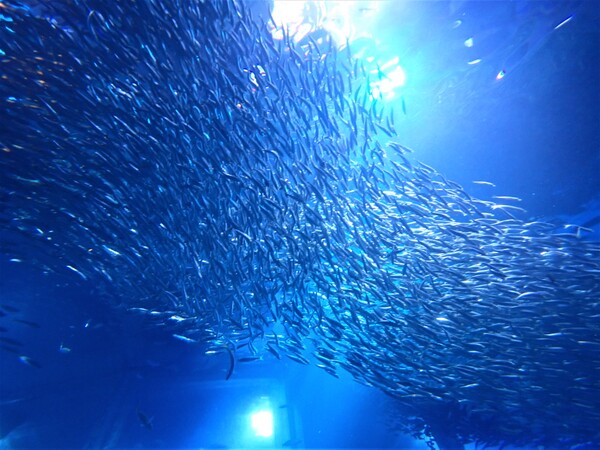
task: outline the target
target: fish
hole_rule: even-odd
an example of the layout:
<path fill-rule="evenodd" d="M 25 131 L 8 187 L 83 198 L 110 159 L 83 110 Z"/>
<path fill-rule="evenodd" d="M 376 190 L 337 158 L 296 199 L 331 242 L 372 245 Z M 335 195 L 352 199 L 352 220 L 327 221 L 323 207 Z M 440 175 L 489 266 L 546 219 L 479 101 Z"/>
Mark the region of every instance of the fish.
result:
<path fill-rule="evenodd" d="M 23 324 L 31 328 L 32 328 L 38 329 L 42 327 L 37 323 L 29 320 L 15 318 L 13 321 L 16 322 Z"/>
<path fill-rule="evenodd" d="M 0 308 L 9 313 L 19 313 L 20 311 L 20 309 L 14 306 L 7 304 L 0 304 Z"/>
<path fill-rule="evenodd" d="M 23 346 L 23 344 L 21 341 L 11 338 L 4 336 L 0 336 L 0 342 L 7 344 L 11 346 Z"/>
<path fill-rule="evenodd" d="M 18 235 L 19 246 L 1 245 L 3 257 L 115 293 L 114 310 L 168 331 L 174 338 L 203 346 L 206 355 L 227 353 L 226 381 L 232 378 L 236 363 L 268 359 L 315 365 L 337 378 L 344 370 L 358 382 L 387 393 L 409 433 L 420 434 L 424 424 L 453 433 L 460 444 L 558 447 L 597 440 L 600 392 L 589 376 L 600 370 L 600 360 L 593 336 L 597 332 L 600 245 L 582 238 L 578 228 L 524 219 L 516 197 L 495 196 L 503 205 L 479 198 L 417 158 L 417 153 L 400 143 L 395 124 L 407 111 L 402 97 L 399 117 L 370 92 L 368 67 L 352 53 L 352 42 L 340 53 L 331 39 L 307 39 L 304 47 L 286 34 L 275 40 L 267 23 L 254 23 L 243 2 L 220 0 L 190 3 L 147 0 L 145 9 L 128 2 L 90 7 L 77 0 L 70 2 L 43 2 L 57 22 L 11 7 L 2 9 L 12 28 L 1 27 L 4 101 L 0 105 L 3 119 L 1 173 L 7 195 L 0 197 L 3 245 Z M 1 346 L 21 356 L 26 346 L 8 336 Z M 2 317 L 20 312 L 1 307 Z M 477 185 L 495 187 L 490 181 L 473 181 Z M 137 413 L 143 427 L 152 421 Z"/>
<path fill-rule="evenodd" d="M 259 356 L 248 356 L 250 357 L 246 357 L 238 358 L 237 361 L 242 363 L 253 362 L 261 359 L 261 357 Z"/>
<path fill-rule="evenodd" d="M 497 186 L 493 183 L 488 181 L 484 181 L 478 180 L 477 181 L 473 181 L 474 184 L 483 185 L 492 187 L 496 187 Z"/>
<path fill-rule="evenodd" d="M 174 333 L 175 334 L 172 334 L 173 337 L 181 341 L 188 343 L 196 343 L 197 341 L 197 340 L 190 338 L 186 336 Z"/>
<path fill-rule="evenodd" d="M 22 355 L 20 356 L 19 357 L 19 361 L 31 367 L 39 369 L 43 366 L 37 361 L 28 356 Z"/>
<path fill-rule="evenodd" d="M 0 344 L 0 348 L 4 349 L 3 350 L 13 354 L 17 354 L 18 355 L 20 351 L 18 348 L 8 345 L 4 344 Z"/>
<path fill-rule="evenodd" d="M 229 380 L 231 377 L 235 368 L 235 357 L 232 350 L 228 347 L 226 347 L 226 349 L 229 359 L 229 367 L 227 373 L 225 377 L 225 380 Z"/>
<path fill-rule="evenodd" d="M 70 347 L 66 347 L 62 342 L 59 347 L 59 352 L 65 354 L 67 354 L 71 352 L 71 348 Z"/>
<path fill-rule="evenodd" d="M 150 431 L 154 430 L 153 429 L 153 418 L 149 418 L 146 414 L 138 409 L 136 409 L 136 413 L 141 426 Z"/>

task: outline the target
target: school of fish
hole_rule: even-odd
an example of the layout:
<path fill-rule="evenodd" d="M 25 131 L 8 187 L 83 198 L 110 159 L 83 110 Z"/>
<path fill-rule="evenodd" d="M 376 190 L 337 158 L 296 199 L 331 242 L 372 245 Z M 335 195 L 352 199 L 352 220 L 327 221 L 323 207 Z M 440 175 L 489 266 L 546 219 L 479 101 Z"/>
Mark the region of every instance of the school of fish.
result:
<path fill-rule="evenodd" d="M 117 306 L 172 326 L 175 337 L 202 343 L 207 352 L 229 355 L 228 379 L 238 361 L 271 356 L 317 365 L 335 377 L 343 369 L 359 382 L 379 388 L 395 398 L 409 417 L 428 419 L 435 410 L 445 411 L 443 419 L 456 441 L 566 448 L 600 444 L 600 249 L 597 243 L 581 239 L 576 226 L 562 230 L 547 223 L 523 221 L 515 204 L 479 200 L 429 166 L 415 160 L 396 134 L 393 112 L 369 94 L 369 73 L 346 45 L 341 51 L 325 38 L 294 45 L 292 38 L 272 39 L 268 17 L 253 17 L 244 2 L 224 1 L 143 0 L 110 2 L 73 0 L 68 2 L 39 2 L 44 8 L 32 9 L 12 1 L 0 1 L 0 206 L 3 254 L 11 259 L 106 286 L 117 298 Z"/>

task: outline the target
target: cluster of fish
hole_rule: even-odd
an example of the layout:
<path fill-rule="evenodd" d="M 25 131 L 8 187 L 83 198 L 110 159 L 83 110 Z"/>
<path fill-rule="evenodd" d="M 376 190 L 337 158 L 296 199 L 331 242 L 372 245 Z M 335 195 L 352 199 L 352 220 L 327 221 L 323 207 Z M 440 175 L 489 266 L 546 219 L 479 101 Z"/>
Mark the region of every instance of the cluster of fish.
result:
<path fill-rule="evenodd" d="M 33 329 L 39 329 L 40 325 L 36 322 L 19 317 L 20 310 L 16 307 L 9 304 L 0 304 L 0 348 L 2 351 L 16 355 L 20 362 L 34 368 L 42 368 L 41 364 L 36 360 L 24 354 L 23 355 L 24 343 L 10 336 L 10 333 L 12 329 L 24 326 Z"/>
<path fill-rule="evenodd" d="M 518 219 L 518 207 L 476 199 L 432 168 L 416 160 L 396 138 L 394 115 L 370 94 L 369 73 L 347 47 L 339 51 L 329 40 L 308 38 L 299 46 L 287 35 L 276 41 L 269 32 L 269 19 L 254 18 L 244 2 L 155 0 L 113 2 L 75 0 L 68 2 L 39 2 L 35 10 L 13 1 L 0 3 L 0 142 L 2 254 L 51 272 L 70 273 L 112 290 L 122 307 L 173 327 L 175 337 L 204 343 L 207 353 L 225 353 L 230 358 L 229 379 L 237 359 L 247 361 L 270 354 L 321 367 L 334 376 L 343 368 L 361 382 L 382 389 L 405 407 L 406 414 L 426 420 L 438 409 L 456 441 L 563 447 L 600 440 L 600 250 L 597 244 L 580 239 L 576 231 L 561 232 L 551 225 Z"/>

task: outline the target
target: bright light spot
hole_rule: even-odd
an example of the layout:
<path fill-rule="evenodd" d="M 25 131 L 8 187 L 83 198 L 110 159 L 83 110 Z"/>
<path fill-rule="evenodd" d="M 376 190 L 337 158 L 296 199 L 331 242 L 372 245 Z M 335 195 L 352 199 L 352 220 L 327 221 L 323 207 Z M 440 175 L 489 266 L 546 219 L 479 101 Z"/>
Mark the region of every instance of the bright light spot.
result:
<path fill-rule="evenodd" d="M 325 6 L 323 2 L 311 1 L 287 0 L 278 0 L 274 2 L 274 8 L 272 14 L 275 29 L 272 32 L 273 37 L 280 40 L 283 39 L 284 31 L 296 42 L 302 40 L 305 36 L 319 28 L 323 28 L 323 18 L 325 15 Z"/>
<path fill-rule="evenodd" d="M 504 78 L 506 74 L 504 70 L 502 70 L 497 74 L 496 79 L 496 80 L 500 80 Z"/>
<path fill-rule="evenodd" d="M 391 72 L 388 75 L 391 80 L 393 80 L 394 87 L 398 86 L 399 87 L 404 86 L 406 82 L 406 75 L 402 67 L 398 66 Z"/>
<path fill-rule="evenodd" d="M 469 61 L 468 64 L 471 65 L 475 65 L 481 62 L 481 59 L 474 59 L 476 60 Z"/>
<path fill-rule="evenodd" d="M 251 416 L 251 424 L 256 436 L 259 437 L 271 437 L 273 434 L 273 416 L 271 410 L 263 410 L 253 413 Z"/>
<path fill-rule="evenodd" d="M 381 79 L 377 81 L 371 82 L 370 87 L 371 85 L 372 94 L 374 98 L 393 98 L 395 89 L 405 85 L 406 79 L 406 75 L 402 67 L 398 65 L 391 71 L 385 74 L 382 74 Z"/>
<path fill-rule="evenodd" d="M 355 33 L 351 18 L 351 9 L 353 6 L 353 2 L 340 1 L 338 2 L 327 2 L 327 14 L 324 18 L 323 24 L 323 28 L 329 32 L 335 42 L 337 42 L 339 46 L 349 40 L 353 40 Z"/>
<path fill-rule="evenodd" d="M 312 0 L 275 0 L 272 15 L 275 29 L 272 33 L 275 39 L 283 39 L 283 29 L 292 37 L 295 42 L 302 40 L 306 35 L 319 29 L 325 29 L 339 46 L 345 45 L 347 41 L 352 41 L 363 34 L 369 34 L 365 27 L 368 28 L 369 19 L 377 15 L 379 8 L 378 3 L 374 1 L 366 1 L 358 2 L 354 1 Z M 359 19 L 363 23 L 358 23 Z"/>
<path fill-rule="evenodd" d="M 465 47 L 469 48 L 473 47 L 473 45 L 474 43 L 472 38 L 466 39 L 464 43 Z"/>
<path fill-rule="evenodd" d="M 272 16 L 275 21 L 277 26 L 301 21 L 306 3 L 302 1 L 279 0 L 274 3 L 274 8 Z"/>
<path fill-rule="evenodd" d="M 385 70 L 398 64 L 399 62 L 399 57 L 397 56 L 380 66 L 380 70 L 384 71 Z"/>
<path fill-rule="evenodd" d="M 388 100 L 398 95 L 398 88 L 403 87 L 406 81 L 406 75 L 399 63 L 400 58 L 396 56 L 380 61 L 376 51 L 377 45 L 372 36 L 376 25 L 375 19 L 382 13 L 380 2 L 372 0 L 349 1 L 345 0 L 275 0 L 272 15 L 271 33 L 274 39 L 282 40 L 286 34 L 301 46 L 307 45 L 308 39 L 311 35 L 316 41 L 325 32 L 340 49 L 350 44 L 354 59 L 365 61 L 367 70 L 375 76 L 371 77 L 370 90 L 371 98 Z M 250 83 L 257 85 L 256 75 L 250 74 Z M 356 49 L 352 47 L 355 41 L 358 42 Z"/>

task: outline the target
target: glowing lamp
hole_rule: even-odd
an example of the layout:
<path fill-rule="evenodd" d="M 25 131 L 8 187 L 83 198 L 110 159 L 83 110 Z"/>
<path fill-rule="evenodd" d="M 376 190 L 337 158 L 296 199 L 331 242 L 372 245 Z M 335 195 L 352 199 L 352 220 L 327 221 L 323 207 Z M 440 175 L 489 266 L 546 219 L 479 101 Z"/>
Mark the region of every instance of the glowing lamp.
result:
<path fill-rule="evenodd" d="M 256 412 L 251 415 L 251 425 L 257 437 L 263 437 L 267 438 L 273 436 L 273 413 L 269 410 L 262 410 Z"/>

